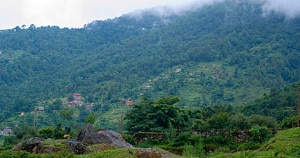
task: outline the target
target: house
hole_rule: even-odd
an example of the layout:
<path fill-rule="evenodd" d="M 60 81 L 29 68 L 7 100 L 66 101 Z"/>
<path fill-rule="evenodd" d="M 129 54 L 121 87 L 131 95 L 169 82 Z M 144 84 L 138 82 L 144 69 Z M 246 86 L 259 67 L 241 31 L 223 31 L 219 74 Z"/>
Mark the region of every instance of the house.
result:
<path fill-rule="evenodd" d="M 80 102 L 81 98 L 81 94 L 75 93 L 74 92 L 73 97 L 74 101 L 76 101 Z"/>
<path fill-rule="evenodd" d="M 7 127 L 2 131 L 2 135 L 5 136 L 12 136 L 13 135 L 13 131 L 12 131 L 11 127 Z"/>
<path fill-rule="evenodd" d="M 37 107 L 37 111 L 40 112 L 44 112 L 44 107 Z"/>
<path fill-rule="evenodd" d="M 70 107 L 81 106 L 83 105 L 83 102 L 81 100 L 81 94 L 75 93 L 73 95 L 73 101 L 68 102 L 68 106 Z"/>
<path fill-rule="evenodd" d="M 133 101 L 129 101 L 129 100 L 124 103 L 128 106 L 133 105 Z"/>
<path fill-rule="evenodd" d="M 178 73 L 182 71 L 182 69 L 176 69 L 175 72 Z"/>

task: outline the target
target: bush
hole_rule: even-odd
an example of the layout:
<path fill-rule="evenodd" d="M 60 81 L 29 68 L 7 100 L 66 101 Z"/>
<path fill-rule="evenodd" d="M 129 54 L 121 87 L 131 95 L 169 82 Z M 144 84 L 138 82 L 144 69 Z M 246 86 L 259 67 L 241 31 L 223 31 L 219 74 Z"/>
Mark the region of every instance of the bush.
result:
<path fill-rule="evenodd" d="M 260 148 L 260 144 L 256 143 L 251 141 L 252 142 L 243 143 L 239 145 L 237 150 L 239 151 L 250 150 L 254 150 Z"/>
<path fill-rule="evenodd" d="M 135 141 L 133 136 L 128 134 L 122 134 L 122 136 L 126 142 L 130 143 L 132 145 L 136 145 L 136 141 Z"/>
<path fill-rule="evenodd" d="M 188 143 L 190 143 L 191 139 L 189 138 L 191 138 L 191 134 L 188 132 L 184 132 L 182 133 L 181 133 L 177 136 L 179 137 L 176 137 L 174 141 L 173 146 L 183 146 Z"/>
<path fill-rule="evenodd" d="M 11 149 L 12 146 L 17 144 L 19 141 L 15 136 L 6 136 L 8 137 L 4 137 L 4 140 L 3 145 L 4 149 Z"/>
<path fill-rule="evenodd" d="M 294 127 L 292 126 L 296 127 L 297 125 L 297 116 L 293 116 L 291 117 L 287 117 L 282 120 L 279 124 L 279 128 L 282 129 L 286 129 Z"/>
<path fill-rule="evenodd" d="M 254 142 L 258 143 L 262 143 L 266 141 L 273 136 L 272 135 L 271 129 L 270 131 L 267 127 L 253 126 L 249 131 L 251 136 L 251 140 Z"/>
<path fill-rule="evenodd" d="M 39 133 L 39 136 L 46 139 L 49 138 L 53 138 L 54 134 L 54 128 L 52 127 L 43 127 L 45 128 L 41 128 L 38 133 Z"/>
<path fill-rule="evenodd" d="M 248 119 L 252 126 L 256 125 L 259 126 L 265 126 L 269 128 L 277 128 L 278 124 L 275 118 L 271 117 L 264 116 L 260 115 L 253 115 L 248 118 Z"/>
<path fill-rule="evenodd" d="M 28 158 L 32 157 L 33 158 L 29 152 L 25 151 L 4 151 L 0 153 L 0 157 L 3 158 Z"/>

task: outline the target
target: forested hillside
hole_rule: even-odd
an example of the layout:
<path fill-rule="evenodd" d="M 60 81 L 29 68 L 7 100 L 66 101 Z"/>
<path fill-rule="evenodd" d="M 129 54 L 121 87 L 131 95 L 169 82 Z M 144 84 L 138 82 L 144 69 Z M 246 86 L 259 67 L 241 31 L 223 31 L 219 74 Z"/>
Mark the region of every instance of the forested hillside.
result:
<path fill-rule="evenodd" d="M 226 1 L 177 15 L 167 16 L 160 16 L 153 11 L 149 10 L 138 16 L 134 14 L 129 14 L 110 20 L 92 22 L 79 29 L 73 29 L 54 27 L 36 27 L 32 24 L 29 28 L 17 27 L 13 29 L 0 31 L 0 93 L 1 121 L 6 121 L 12 116 L 25 112 L 32 112 L 36 106 L 45 106 L 48 112 L 59 110 L 70 101 L 73 93 L 80 93 L 85 103 L 92 103 L 95 114 L 104 114 L 108 111 L 124 109 L 124 105 L 118 101 L 123 98 L 137 102 L 141 96 L 153 99 L 171 95 L 180 97 L 181 101 L 177 105 L 195 108 L 228 104 L 236 106 L 254 101 L 265 93 L 269 94 L 271 88 L 281 88 L 298 81 L 300 77 L 300 18 L 288 19 L 283 15 L 275 14 L 263 16 L 261 4 L 248 1 L 240 2 Z M 45 119 L 47 124 L 53 124 L 58 118 Z M 81 120 L 89 114 L 82 111 L 78 116 Z M 103 126 L 110 123 L 105 120 L 96 120 Z M 23 122 L 32 122 L 33 117 L 29 117 Z"/>

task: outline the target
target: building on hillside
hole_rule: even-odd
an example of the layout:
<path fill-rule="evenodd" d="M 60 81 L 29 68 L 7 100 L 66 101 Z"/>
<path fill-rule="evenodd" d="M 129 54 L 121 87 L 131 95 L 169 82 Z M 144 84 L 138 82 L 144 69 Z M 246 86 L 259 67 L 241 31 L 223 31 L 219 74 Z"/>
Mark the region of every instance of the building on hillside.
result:
<path fill-rule="evenodd" d="M 133 105 L 133 101 L 129 101 L 129 100 L 124 103 L 128 106 Z"/>
<path fill-rule="evenodd" d="M 174 70 L 176 71 L 174 72 L 179 73 L 183 70 L 179 68 L 179 69 Z"/>
<path fill-rule="evenodd" d="M 0 135 L 5 136 L 12 136 L 13 134 L 12 128 L 11 127 L 7 127 L 2 131 L 0 131 Z"/>
<path fill-rule="evenodd" d="M 37 111 L 40 112 L 44 112 L 45 108 L 44 110 L 44 107 L 37 107 Z"/>
<path fill-rule="evenodd" d="M 68 106 L 70 107 L 81 106 L 83 105 L 83 102 L 81 101 L 82 97 L 81 99 L 81 94 L 75 93 L 73 95 L 73 101 L 68 102 Z"/>
<path fill-rule="evenodd" d="M 73 97 L 74 101 L 76 101 L 80 102 L 81 100 L 81 94 L 75 93 L 74 92 Z"/>

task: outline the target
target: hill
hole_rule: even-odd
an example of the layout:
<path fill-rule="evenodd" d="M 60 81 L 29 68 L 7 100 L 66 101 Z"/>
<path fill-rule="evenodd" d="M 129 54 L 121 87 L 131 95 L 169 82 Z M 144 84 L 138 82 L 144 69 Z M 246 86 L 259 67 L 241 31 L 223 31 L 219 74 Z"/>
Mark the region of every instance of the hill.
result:
<path fill-rule="evenodd" d="M 1 120 L 5 120 L 22 112 L 32 112 L 36 106 L 44 106 L 48 108 L 48 112 L 54 110 L 60 110 L 62 105 L 66 105 L 74 93 L 80 93 L 85 103 L 94 103 L 93 110 L 97 113 L 109 115 L 115 112 L 125 111 L 123 105 L 118 102 L 122 98 L 138 102 L 141 95 L 150 98 L 155 98 L 172 95 L 181 97 L 182 101 L 178 105 L 193 108 L 223 104 L 238 105 L 251 102 L 265 93 L 269 92 L 271 88 L 281 88 L 299 80 L 300 76 L 300 43 L 299 18 L 285 19 L 284 15 L 272 14 L 263 17 L 262 4 L 250 1 L 239 2 L 225 1 L 186 12 L 181 15 L 159 16 L 150 10 L 143 13 L 142 19 L 130 14 L 113 19 L 102 21 L 95 21 L 80 29 L 71 29 L 55 27 L 36 27 L 32 25 L 28 28 L 17 27 L 10 30 L 1 30 L 0 35 L 0 83 L 1 93 L 0 103 L 2 116 Z M 103 120 L 101 126 L 105 126 L 107 120 Z M 28 118 L 27 123 L 34 120 Z M 87 113 L 78 116 L 84 117 Z M 45 124 L 51 124 L 50 120 Z"/>

